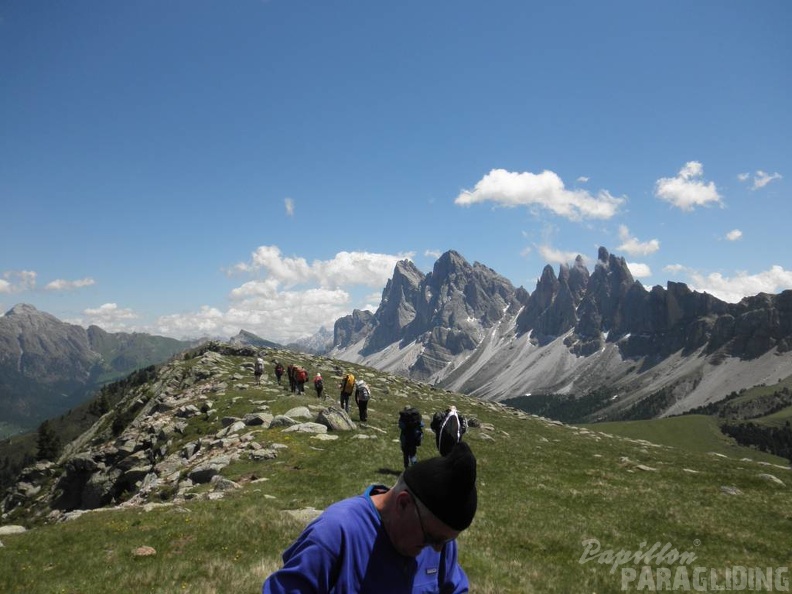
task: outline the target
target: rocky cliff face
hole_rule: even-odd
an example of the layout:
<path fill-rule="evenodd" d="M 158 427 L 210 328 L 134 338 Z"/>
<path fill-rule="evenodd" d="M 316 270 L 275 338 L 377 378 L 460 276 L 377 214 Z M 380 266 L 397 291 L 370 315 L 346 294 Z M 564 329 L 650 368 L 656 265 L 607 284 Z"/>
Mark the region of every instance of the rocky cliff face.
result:
<path fill-rule="evenodd" d="M 397 263 L 394 269 L 393 277 L 388 282 L 383 292 L 381 303 L 376 313 L 369 321 L 372 325 L 365 348 L 366 352 L 376 352 L 393 343 L 401 341 L 405 330 L 417 317 L 416 307 L 421 289 L 421 284 L 425 281 L 425 277 L 410 260 L 404 260 Z"/>
<path fill-rule="evenodd" d="M 368 311 L 355 309 L 352 314 L 336 321 L 334 328 L 334 344 L 339 345 L 343 345 L 348 347 L 354 345 L 360 340 L 368 335 L 372 330 L 372 326 L 373 314 Z"/>
<path fill-rule="evenodd" d="M 395 268 L 393 278 L 387 282 L 380 308 L 370 317 L 363 317 L 359 311 L 336 322 L 336 348 L 345 349 L 363 340 L 363 345 L 359 352 L 363 357 L 375 354 L 392 345 L 403 347 L 413 344 L 420 344 L 420 351 L 411 362 L 409 376 L 414 379 L 427 379 L 442 369 L 458 355 L 475 349 L 486 330 L 500 321 L 507 312 L 519 308 L 517 292 L 509 281 L 492 270 L 478 263 L 471 265 L 456 251 L 448 251 L 438 259 L 431 274 L 424 275 L 409 261 L 399 262 Z"/>
<path fill-rule="evenodd" d="M 646 290 L 631 274 L 625 260 L 600 247 L 591 275 L 580 255 L 571 266 L 545 267 L 532 293 L 514 286 L 494 271 L 478 263 L 470 266 L 459 253 L 450 250 L 439 258 L 430 274 L 424 276 L 409 262 L 400 262 L 383 293 L 383 303 L 374 315 L 356 326 L 353 342 L 336 340 L 333 355 L 496 401 L 534 391 L 586 394 L 598 388 L 630 393 L 619 397 L 621 410 L 666 389 L 675 395 L 658 412 L 684 409 L 725 396 L 734 389 L 749 386 L 765 373 L 789 375 L 781 361 L 792 360 L 792 291 L 748 298 L 731 305 L 710 295 L 691 291 L 685 284 L 672 282 Z M 707 375 L 726 360 L 739 361 L 741 371 L 735 373 L 731 390 L 723 391 L 723 382 L 707 381 Z M 781 357 L 767 364 L 771 352 Z M 343 318 L 336 326 L 348 326 L 350 322 Z M 509 367 L 508 378 L 500 372 Z"/>
<path fill-rule="evenodd" d="M 188 343 L 172 339 L 141 334 L 108 333 L 94 326 L 87 329 L 64 322 L 27 304 L 19 304 L 0 317 L 0 420 L 28 428 L 33 427 L 43 419 L 59 415 L 80 402 L 102 381 L 120 377 L 140 367 L 163 361 L 188 347 Z"/>

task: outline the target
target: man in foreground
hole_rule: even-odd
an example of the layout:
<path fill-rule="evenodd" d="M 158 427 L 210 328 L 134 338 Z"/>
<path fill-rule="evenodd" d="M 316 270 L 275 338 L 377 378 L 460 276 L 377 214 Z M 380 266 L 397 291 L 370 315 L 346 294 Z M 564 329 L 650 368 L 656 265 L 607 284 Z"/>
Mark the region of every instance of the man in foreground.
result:
<path fill-rule="evenodd" d="M 263 584 L 263 594 L 298 593 L 427 593 L 431 592 L 458 593 L 469 592 L 468 578 L 457 560 L 457 536 L 471 524 L 477 508 L 476 475 L 476 460 L 468 445 L 461 441 L 448 456 L 428 459 L 407 468 L 391 489 L 380 485 L 371 486 L 361 495 L 340 501 L 328 507 L 317 519 L 310 523 L 283 555 L 284 566 L 269 576 Z"/>

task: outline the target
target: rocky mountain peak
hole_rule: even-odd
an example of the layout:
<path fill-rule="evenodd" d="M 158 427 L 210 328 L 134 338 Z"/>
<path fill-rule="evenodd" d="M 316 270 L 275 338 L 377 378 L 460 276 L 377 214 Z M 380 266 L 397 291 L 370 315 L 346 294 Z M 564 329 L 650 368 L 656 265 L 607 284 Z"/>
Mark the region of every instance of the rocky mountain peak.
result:
<path fill-rule="evenodd" d="M 525 307 L 516 319 L 516 329 L 520 334 L 533 331 L 533 338 L 540 344 L 544 344 L 558 336 L 562 335 L 574 326 L 576 321 L 575 312 L 588 279 L 588 272 L 579 256 L 575 267 L 571 269 L 567 264 L 560 264 L 558 278 L 550 265 L 546 265 L 533 293 L 529 297 Z"/>
<path fill-rule="evenodd" d="M 399 271 L 395 272 L 373 324 L 386 320 L 385 312 L 391 312 L 389 331 L 377 326 L 377 340 L 366 338 L 367 349 L 335 354 L 444 387 L 487 398 L 499 399 L 538 390 L 584 394 L 591 390 L 614 389 L 618 381 L 634 400 L 664 388 L 649 371 L 659 365 L 677 366 L 676 359 L 698 353 L 699 360 L 684 363 L 703 375 L 700 365 L 717 365 L 726 357 L 752 361 L 776 348 L 779 355 L 792 351 L 792 290 L 778 295 L 758 295 L 730 305 L 705 293 L 694 292 L 683 283 L 668 282 L 667 288 L 657 286 L 648 291 L 633 277 L 625 260 L 600 247 L 592 274 L 580 254 L 572 263 L 560 265 L 556 275 L 552 266 L 544 266 L 533 294 L 521 287 L 515 289 L 510 282 L 480 263 L 470 264 L 454 250 L 443 254 L 425 279 L 414 273 L 409 291 L 393 291 Z M 695 380 L 673 387 L 674 398 L 681 399 L 700 384 Z M 506 364 L 510 369 L 508 380 L 494 370 L 502 370 Z M 674 371 L 668 382 L 681 381 Z"/>
<path fill-rule="evenodd" d="M 349 346 L 355 344 L 370 334 L 374 326 L 374 316 L 371 312 L 364 310 L 354 309 L 352 314 L 343 317 L 336 321 L 334 325 L 334 344 L 337 345 Z"/>
<path fill-rule="evenodd" d="M 364 352 L 375 352 L 394 342 L 399 341 L 405 328 L 415 319 L 416 313 L 414 305 L 420 291 L 421 284 L 425 279 L 425 275 L 409 260 L 402 260 L 397 263 L 394 269 L 393 277 L 387 281 L 382 297 L 381 303 L 371 322 L 373 328 L 364 348 Z"/>
<path fill-rule="evenodd" d="M 3 317 L 8 324 L 12 324 L 28 326 L 33 325 L 40 327 L 48 325 L 63 325 L 64 323 L 59 320 L 54 316 L 48 313 L 40 311 L 31 304 L 20 303 L 12 307 Z"/>
<path fill-rule="evenodd" d="M 470 265 L 464 257 L 454 250 L 449 250 L 441 255 L 435 263 L 432 274 L 436 279 L 447 279 L 452 275 L 470 268 Z"/>
<path fill-rule="evenodd" d="M 400 261 L 395 267 L 393 277 L 387 282 L 381 303 L 370 324 L 367 338 L 359 354 L 366 356 L 375 353 L 392 344 L 406 345 L 416 341 L 424 346 L 412 366 L 414 377 L 426 377 L 448 362 L 450 358 L 467 349 L 475 348 L 483 331 L 499 321 L 507 311 L 516 311 L 520 304 L 516 297 L 516 291 L 512 284 L 493 270 L 477 262 L 472 265 L 456 251 L 450 250 L 440 256 L 429 274 L 424 275 L 409 261 Z M 352 323 L 348 316 L 336 323 L 345 327 Z M 335 348 L 351 345 L 348 340 L 341 343 L 336 339 Z M 368 331 L 361 329 L 361 335 Z"/>
<path fill-rule="evenodd" d="M 39 313 L 37 309 L 33 305 L 21 303 L 14 306 L 6 312 L 5 316 L 33 315 L 34 314 Z"/>

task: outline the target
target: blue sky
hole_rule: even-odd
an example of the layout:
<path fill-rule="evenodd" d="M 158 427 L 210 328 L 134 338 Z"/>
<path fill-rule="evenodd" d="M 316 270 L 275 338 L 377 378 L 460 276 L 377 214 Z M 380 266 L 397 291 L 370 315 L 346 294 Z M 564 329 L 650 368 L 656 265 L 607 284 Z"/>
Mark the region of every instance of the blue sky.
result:
<path fill-rule="evenodd" d="M 189 1 L 5 0 L 0 8 L 0 306 L 28 303 L 72 323 L 179 337 L 235 335 L 241 328 L 283 343 L 310 334 L 357 308 L 375 308 L 398 260 L 408 258 L 427 273 L 441 253 L 454 248 L 470 262 L 478 261 L 532 292 L 543 267 L 583 256 L 593 271 L 599 245 L 626 259 L 635 277 L 647 287 L 675 280 L 733 302 L 746 295 L 792 289 L 792 34 L 791 1 L 567 2 L 404 0 L 399 2 L 278 0 Z"/>

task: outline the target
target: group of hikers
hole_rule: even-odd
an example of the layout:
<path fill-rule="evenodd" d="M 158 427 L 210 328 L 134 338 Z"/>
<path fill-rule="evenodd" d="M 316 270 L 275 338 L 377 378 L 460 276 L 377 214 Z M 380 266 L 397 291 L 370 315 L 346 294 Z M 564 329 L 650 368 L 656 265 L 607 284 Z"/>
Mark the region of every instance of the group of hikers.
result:
<path fill-rule="evenodd" d="M 299 365 L 290 364 L 284 368 L 283 364 L 276 360 L 274 362 L 274 372 L 277 384 L 282 386 L 282 379 L 285 373 L 289 386 L 290 392 L 299 395 L 305 394 L 305 385 L 308 381 L 309 377 L 308 371 L 303 367 Z M 254 364 L 254 374 L 257 384 L 261 384 L 261 377 L 264 372 L 264 359 L 259 355 Z M 322 398 L 324 386 L 321 374 L 317 372 L 313 380 L 314 387 L 318 398 Z"/>
<path fill-rule="evenodd" d="M 461 439 L 467 429 L 467 421 L 452 404 L 447 410 L 435 412 L 429 425 L 435 435 L 436 446 L 441 456 L 446 456 Z M 400 438 L 404 467 L 409 467 L 417 462 L 417 448 L 422 444 L 424 425 L 420 411 L 416 408 L 407 406 L 400 413 L 399 420 Z M 355 378 L 352 372 L 343 373 L 340 385 L 340 406 L 348 414 L 350 398 L 354 395 L 354 400 L 358 408 L 360 422 L 368 422 L 368 403 L 371 397 L 371 389 L 364 380 Z M 300 365 L 290 364 L 285 368 L 279 361 L 274 360 L 274 372 L 277 383 L 281 385 L 283 374 L 288 378 L 290 392 L 299 395 L 305 394 L 305 386 L 309 377 L 308 371 Z M 325 399 L 324 390 L 324 381 L 320 372 L 317 372 L 312 380 L 318 399 Z M 264 369 L 264 359 L 259 355 L 254 364 L 255 383 L 260 384 Z"/>
<path fill-rule="evenodd" d="M 361 379 L 356 380 L 354 374 L 348 373 L 343 375 L 342 379 L 339 385 L 340 391 L 340 407 L 348 413 L 350 397 L 354 395 L 354 400 L 358 407 L 360 422 L 367 422 L 368 416 L 368 402 L 371 396 L 371 390 L 367 383 Z M 288 364 L 285 368 L 280 361 L 274 360 L 274 372 L 277 384 L 282 385 L 283 375 L 287 378 L 290 392 L 299 395 L 305 394 L 305 386 L 309 378 L 309 373 L 304 367 L 294 364 Z M 312 380 L 317 399 L 326 399 L 324 392 L 324 379 L 318 370 Z M 264 369 L 264 357 L 258 356 L 254 364 L 254 373 L 256 384 L 260 384 Z"/>
<path fill-rule="evenodd" d="M 462 438 L 468 427 L 467 420 L 454 406 L 435 412 L 430 423 L 439 455 L 419 462 L 416 451 L 423 443 L 424 424 L 421 411 L 408 405 L 399 414 L 398 422 L 404 469 L 394 486 L 371 485 L 360 495 L 341 500 L 331 505 L 306 527 L 282 555 L 283 565 L 264 580 L 262 594 L 294 592 L 344 592 L 375 593 L 444 592 L 463 593 L 469 590 L 469 581 L 458 560 L 457 536 L 471 525 L 477 509 L 476 458 Z M 336 374 L 343 376 L 339 385 L 341 409 L 349 413 L 349 399 L 354 395 L 361 422 L 367 422 L 371 390 L 366 382 L 336 368 Z M 274 361 L 277 384 L 286 374 L 292 394 L 303 394 L 309 376 L 304 367 Z M 318 371 L 313 380 L 318 399 L 324 399 L 324 380 Z M 260 356 L 254 365 L 255 380 L 260 384 L 264 361 Z"/>

